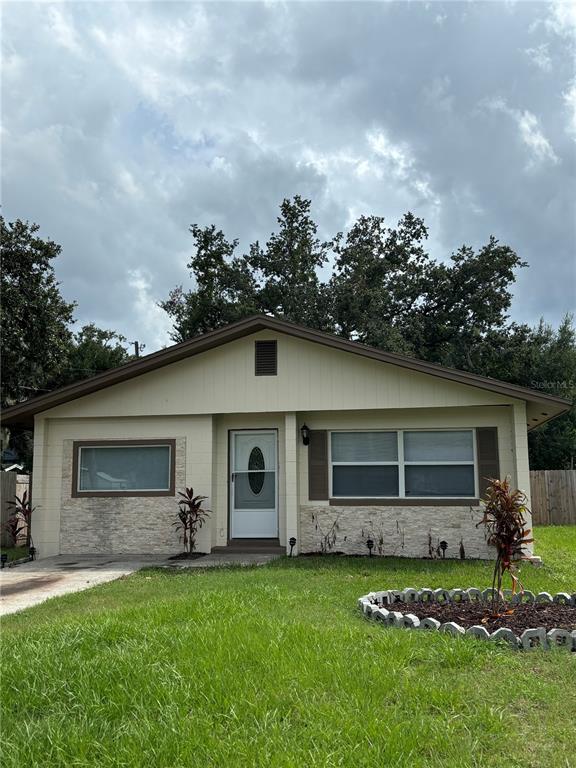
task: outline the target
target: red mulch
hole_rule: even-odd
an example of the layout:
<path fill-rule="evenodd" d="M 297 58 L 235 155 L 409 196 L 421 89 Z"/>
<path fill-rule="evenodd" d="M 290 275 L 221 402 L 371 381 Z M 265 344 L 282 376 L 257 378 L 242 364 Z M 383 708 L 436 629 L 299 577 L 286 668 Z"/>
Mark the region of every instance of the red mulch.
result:
<path fill-rule="evenodd" d="M 443 604 L 429 603 L 396 603 L 385 608 L 405 614 L 410 613 L 421 619 L 431 617 L 443 623 L 454 622 L 465 628 L 476 625 L 484 626 L 490 633 L 501 627 L 511 628 L 519 636 L 525 629 L 543 627 L 548 631 L 554 628 L 576 630 L 576 607 L 552 603 L 526 604 L 515 606 L 506 604 L 498 609 L 501 615 L 495 616 L 490 604 L 474 603 Z"/>

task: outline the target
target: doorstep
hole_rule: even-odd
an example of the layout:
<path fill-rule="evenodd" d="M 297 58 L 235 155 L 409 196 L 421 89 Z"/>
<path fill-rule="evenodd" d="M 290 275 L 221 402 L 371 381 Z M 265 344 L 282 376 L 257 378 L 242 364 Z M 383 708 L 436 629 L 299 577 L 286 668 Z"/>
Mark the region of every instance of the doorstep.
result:
<path fill-rule="evenodd" d="M 281 555 L 286 554 L 285 548 L 281 546 L 278 539 L 257 539 L 231 539 L 227 546 L 221 546 L 213 547 L 212 553 L 217 554 L 268 554 Z"/>

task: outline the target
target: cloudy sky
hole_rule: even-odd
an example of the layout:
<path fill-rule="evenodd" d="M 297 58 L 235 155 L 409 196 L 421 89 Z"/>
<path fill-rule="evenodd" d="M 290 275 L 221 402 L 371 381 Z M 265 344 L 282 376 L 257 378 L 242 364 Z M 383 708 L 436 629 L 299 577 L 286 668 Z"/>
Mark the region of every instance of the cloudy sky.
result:
<path fill-rule="evenodd" d="M 313 199 L 313 213 L 325 237 L 345 228 L 360 214 L 381 214 L 392 224 L 408 209 L 423 217 L 430 228 L 430 253 L 443 260 L 464 241 L 478 247 L 492 234 L 513 247 L 531 266 L 521 274 L 515 291 L 514 320 L 536 322 L 541 315 L 555 324 L 576 305 L 576 71 L 576 5 L 568 3 L 510 2 L 289 2 L 196 4 L 157 2 L 3 3 L 2 204 L 6 219 L 24 218 L 41 224 L 41 232 L 64 246 L 55 268 L 65 296 L 78 302 L 78 325 L 91 321 L 147 343 L 147 353 L 169 342 L 170 321 L 156 305 L 175 284 L 190 284 L 185 265 L 191 253 L 190 223 L 215 223 L 244 244 L 271 234 L 280 200 L 298 193 Z"/>

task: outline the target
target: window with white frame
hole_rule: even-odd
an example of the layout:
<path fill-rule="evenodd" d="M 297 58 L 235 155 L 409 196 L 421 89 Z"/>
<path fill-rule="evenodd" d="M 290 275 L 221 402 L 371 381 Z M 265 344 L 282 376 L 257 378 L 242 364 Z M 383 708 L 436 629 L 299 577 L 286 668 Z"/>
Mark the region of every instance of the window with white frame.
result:
<path fill-rule="evenodd" d="M 337 498 L 395 498 L 474 497 L 476 493 L 476 481 L 474 439 L 474 430 L 436 430 L 362 431 L 332 432 L 330 442 L 331 496 Z"/>
<path fill-rule="evenodd" d="M 331 432 L 332 496 L 337 497 L 394 497 L 399 495 L 399 479 L 398 436 L 396 432 Z"/>
<path fill-rule="evenodd" d="M 475 492 L 474 435 L 473 430 L 461 430 L 457 431 L 403 431 L 403 445 L 405 497 L 473 497 Z"/>

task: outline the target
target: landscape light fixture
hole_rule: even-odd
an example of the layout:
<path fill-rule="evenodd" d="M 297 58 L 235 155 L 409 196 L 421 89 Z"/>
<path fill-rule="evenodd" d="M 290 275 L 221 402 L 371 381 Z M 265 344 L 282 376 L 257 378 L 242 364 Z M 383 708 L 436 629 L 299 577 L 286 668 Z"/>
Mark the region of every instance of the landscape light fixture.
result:
<path fill-rule="evenodd" d="M 372 550 L 374 546 L 374 542 L 373 540 L 369 538 L 366 542 L 366 545 L 369 551 L 369 555 L 371 558 L 372 554 Z"/>
<path fill-rule="evenodd" d="M 4 568 L 6 564 L 8 557 L 7 553 L 1 553 L 0 556 L 0 564 L 1 562 L 0 568 Z"/>
<path fill-rule="evenodd" d="M 308 446 L 309 445 L 310 437 L 310 430 L 306 424 L 304 424 L 301 428 L 300 430 L 302 438 L 302 441 L 304 446 Z"/>
<path fill-rule="evenodd" d="M 446 558 L 445 557 L 445 553 L 448 546 L 447 542 L 445 541 L 441 541 L 439 545 L 440 549 L 442 553 L 442 559 Z"/>
<path fill-rule="evenodd" d="M 34 546 L 30 546 L 29 549 L 29 556 L 31 561 L 35 560 L 36 553 L 36 549 Z"/>
<path fill-rule="evenodd" d="M 292 557 L 293 555 L 293 550 L 295 546 L 297 541 L 295 537 L 291 537 L 289 540 L 290 550 L 289 556 Z"/>

